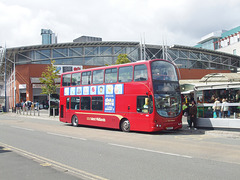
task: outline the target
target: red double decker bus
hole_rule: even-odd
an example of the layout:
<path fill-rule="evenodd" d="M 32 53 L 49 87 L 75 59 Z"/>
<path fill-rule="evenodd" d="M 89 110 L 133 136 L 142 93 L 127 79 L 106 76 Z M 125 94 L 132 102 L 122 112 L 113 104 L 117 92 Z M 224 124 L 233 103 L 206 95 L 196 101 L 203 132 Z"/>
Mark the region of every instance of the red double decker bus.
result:
<path fill-rule="evenodd" d="M 60 121 L 67 123 L 72 123 L 73 126 L 84 125 L 120 129 L 125 132 L 132 131 L 141 131 L 152 132 L 156 131 L 178 129 L 182 127 L 181 98 L 179 83 L 175 65 L 168 61 L 156 59 L 157 60 L 141 61 L 131 63 L 118 65 L 108 66 L 65 73 L 61 75 L 60 100 Z"/>

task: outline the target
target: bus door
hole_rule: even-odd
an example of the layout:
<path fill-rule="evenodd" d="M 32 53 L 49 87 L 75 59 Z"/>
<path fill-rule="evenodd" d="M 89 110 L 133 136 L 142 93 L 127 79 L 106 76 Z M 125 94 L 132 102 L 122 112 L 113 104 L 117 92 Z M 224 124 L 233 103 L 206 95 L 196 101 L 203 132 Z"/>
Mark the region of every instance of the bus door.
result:
<path fill-rule="evenodd" d="M 68 96 L 66 99 L 66 103 L 65 107 L 66 105 L 65 110 L 63 113 L 65 115 L 63 115 L 67 120 L 70 124 L 71 120 L 70 118 L 69 120 L 70 116 L 70 99 Z"/>

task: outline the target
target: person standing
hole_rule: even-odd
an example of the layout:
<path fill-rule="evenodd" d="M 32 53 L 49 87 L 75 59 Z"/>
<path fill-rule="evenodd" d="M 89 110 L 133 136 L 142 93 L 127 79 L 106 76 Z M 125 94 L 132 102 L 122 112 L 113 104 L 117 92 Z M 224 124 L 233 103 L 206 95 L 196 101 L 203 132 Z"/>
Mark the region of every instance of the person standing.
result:
<path fill-rule="evenodd" d="M 221 113 L 222 111 L 222 117 L 225 118 L 228 116 L 229 107 L 227 106 L 227 102 L 224 98 L 222 101 Z"/>
<path fill-rule="evenodd" d="M 189 109 L 190 123 L 190 125 L 189 129 L 191 129 L 193 123 L 194 130 L 197 130 L 196 125 L 197 110 L 196 102 L 194 100 L 190 101 L 192 102 L 192 105 Z"/>
<path fill-rule="evenodd" d="M 220 103 L 219 98 L 216 98 L 213 106 L 213 111 L 216 113 L 217 117 L 221 118 L 221 107 Z"/>

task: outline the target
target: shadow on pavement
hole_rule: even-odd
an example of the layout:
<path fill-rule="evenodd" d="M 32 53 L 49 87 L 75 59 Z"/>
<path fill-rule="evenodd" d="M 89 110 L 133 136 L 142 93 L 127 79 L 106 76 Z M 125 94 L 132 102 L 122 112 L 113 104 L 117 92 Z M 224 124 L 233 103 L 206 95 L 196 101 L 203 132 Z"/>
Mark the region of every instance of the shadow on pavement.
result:
<path fill-rule="evenodd" d="M 8 149 L 4 147 L 0 146 L 0 153 L 13 152 Z"/>

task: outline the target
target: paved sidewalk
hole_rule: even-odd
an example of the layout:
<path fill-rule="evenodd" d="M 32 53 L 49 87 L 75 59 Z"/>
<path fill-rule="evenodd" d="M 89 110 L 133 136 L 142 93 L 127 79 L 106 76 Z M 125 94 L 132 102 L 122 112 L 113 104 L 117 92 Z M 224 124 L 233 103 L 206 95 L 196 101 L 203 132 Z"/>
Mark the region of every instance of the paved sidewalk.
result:
<path fill-rule="evenodd" d="M 219 136 L 233 138 L 240 138 L 240 129 L 236 128 L 237 129 L 225 128 L 198 128 L 197 130 L 191 129 L 189 129 L 186 116 L 182 118 L 183 127 L 180 131 L 185 134 L 191 133 L 196 134 L 206 134 L 215 136 Z"/>
<path fill-rule="evenodd" d="M 33 160 L 18 154 L 12 151 L 11 150 L 10 148 L 0 145 L 0 175 L 1 179 L 6 180 L 41 180 L 45 179 L 50 180 L 75 180 L 80 179 L 67 173 L 67 170 L 66 172 L 59 170 L 55 169 L 43 162 L 39 162 L 33 161 Z"/>

